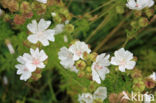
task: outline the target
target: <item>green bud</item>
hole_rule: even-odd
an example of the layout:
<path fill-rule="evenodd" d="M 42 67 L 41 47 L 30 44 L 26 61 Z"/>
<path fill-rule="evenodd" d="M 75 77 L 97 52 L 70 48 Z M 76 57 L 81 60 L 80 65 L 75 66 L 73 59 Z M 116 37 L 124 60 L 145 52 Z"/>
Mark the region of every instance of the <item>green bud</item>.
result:
<path fill-rule="evenodd" d="M 65 27 L 65 31 L 71 33 L 74 31 L 74 26 L 71 24 L 66 24 Z"/>
<path fill-rule="evenodd" d="M 133 90 L 137 92 L 141 92 L 144 91 L 145 87 L 145 85 L 143 81 L 139 81 L 139 82 L 134 84 L 133 86 Z"/>
<path fill-rule="evenodd" d="M 134 28 L 136 28 L 138 25 L 139 24 L 135 21 L 133 21 L 129 24 Z"/>
<path fill-rule="evenodd" d="M 21 5 L 20 6 L 20 11 L 23 13 L 28 13 L 32 11 L 30 6 L 29 2 L 23 1 Z"/>
<path fill-rule="evenodd" d="M 95 60 L 96 62 L 96 58 L 98 54 L 95 52 L 91 53 L 89 56 L 90 60 L 94 62 Z"/>
<path fill-rule="evenodd" d="M 103 103 L 103 101 L 99 98 L 95 98 L 97 99 L 94 99 L 93 103 Z"/>
<path fill-rule="evenodd" d="M 124 7 L 122 6 L 117 6 L 116 8 L 116 12 L 119 14 L 123 14 L 124 12 Z"/>
<path fill-rule="evenodd" d="M 82 60 L 78 60 L 76 63 L 76 68 L 80 70 L 81 70 L 85 69 L 86 65 L 85 61 Z"/>
<path fill-rule="evenodd" d="M 92 73 L 87 73 L 86 76 L 87 79 L 92 80 Z"/>
<path fill-rule="evenodd" d="M 142 11 L 135 11 L 134 14 L 136 17 L 140 17 L 142 15 Z"/>
<path fill-rule="evenodd" d="M 154 14 L 154 10 L 152 9 L 146 9 L 145 12 L 145 14 L 149 17 L 153 16 Z"/>
<path fill-rule="evenodd" d="M 139 26 L 142 27 L 146 27 L 149 23 L 148 19 L 144 17 L 143 17 L 139 19 Z"/>
<path fill-rule="evenodd" d="M 78 73 L 78 77 L 80 77 L 80 78 L 84 77 L 85 73 L 86 72 L 80 71 Z"/>
<path fill-rule="evenodd" d="M 91 73 L 92 71 L 90 66 L 89 66 L 86 68 L 87 72 Z"/>

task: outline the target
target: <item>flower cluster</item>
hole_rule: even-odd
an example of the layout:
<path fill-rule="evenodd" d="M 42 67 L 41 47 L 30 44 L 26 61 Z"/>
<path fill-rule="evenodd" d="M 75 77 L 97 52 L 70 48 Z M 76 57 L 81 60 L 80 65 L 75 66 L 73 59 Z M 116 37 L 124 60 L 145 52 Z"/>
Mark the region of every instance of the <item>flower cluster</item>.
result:
<path fill-rule="evenodd" d="M 154 0 L 128 0 L 127 4 L 126 5 L 129 9 L 140 10 L 141 10 L 147 7 L 148 8 L 152 7 L 154 4 Z"/>
<path fill-rule="evenodd" d="M 17 59 L 17 61 L 21 64 L 17 64 L 15 67 L 19 70 L 17 70 L 17 74 L 21 75 L 20 80 L 24 80 L 25 81 L 31 77 L 32 76 L 32 72 L 34 72 L 37 68 L 41 69 L 45 67 L 44 63 L 43 63 L 48 57 L 44 51 L 43 50 L 39 51 L 39 50 L 37 47 L 34 51 L 34 49 L 30 49 L 30 54 L 26 53 L 23 54 L 23 56 L 19 56 Z"/>
<path fill-rule="evenodd" d="M 88 47 L 88 45 L 83 42 L 77 41 L 76 42 L 69 47 L 70 48 L 63 47 L 61 48 L 59 53 L 58 53 L 60 61 L 60 64 L 64 66 L 64 67 L 73 71 L 74 71 L 78 72 L 78 76 L 80 77 L 84 77 L 87 76 L 87 78 L 97 82 L 99 84 L 101 84 L 101 80 L 103 80 L 105 79 L 105 75 L 109 73 L 110 72 L 108 68 L 108 67 L 111 64 L 118 66 L 120 67 L 118 67 L 121 72 L 125 72 L 125 69 L 132 70 L 135 66 L 136 62 L 133 59 L 133 55 L 132 53 L 128 51 L 123 48 L 119 49 L 120 50 L 115 51 L 114 55 L 116 55 L 111 58 L 111 61 L 109 61 L 110 55 L 106 55 L 106 53 L 103 53 L 99 55 L 96 54 L 98 53 L 91 53 L 91 51 Z M 76 70 L 77 69 L 79 70 Z"/>
<path fill-rule="evenodd" d="M 103 103 L 103 102 L 107 97 L 107 88 L 105 87 L 98 87 L 97 89 L 93 94 L 89 93 L 81 93 L 83 94 L 79 95 L 78 100 L 80 103 Z"/>

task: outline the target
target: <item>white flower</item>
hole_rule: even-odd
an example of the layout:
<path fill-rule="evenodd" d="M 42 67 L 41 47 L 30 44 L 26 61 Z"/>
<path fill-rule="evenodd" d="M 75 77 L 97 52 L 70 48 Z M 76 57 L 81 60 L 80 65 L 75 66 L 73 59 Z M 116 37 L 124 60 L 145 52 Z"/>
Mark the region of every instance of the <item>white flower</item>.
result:
<path fill-rule="evenodd" d="M 15 66 L 18 70 L 17 69 L 17 74 L 22 76 L 19 77 L 21 78 L 19 79 L 22 80 L 27 81 L 31 76 L 33 71 L 31 71 L 33 70 L 26 67 L 26 66 L 22 64 L 19 64 Z"/>
<path fill-rule="evenodd" d="M 108 54 L 107 57 L 105 53 L 104 53 L 100 55 L 99 54 L 96 58 L 96 61 L 93 63 L 91 69 L 92 67 L 92 79 L 95 81 L 100 84 L 101 83 L 101 79 L 104 80 L 105 78 L 105 76 L 108 72 L 109 74 L 109 69 L 106 67 L 110 65 L 110 64 L 109 60 L 108 60 L 110 56 Z"/>
<path fill-rule="evenodd" d="M 55 28 L 54 27 L 55 33 L 55 34 L 59 34 L 64 31 L 64 29 L 65 25 L 63 24 L 57 24 Z"/>
<path fill-rule="evenodd" d="M 79 94 L 78 101 L 81 103 L 93 103 L 93 98 L 92 94 L 88 93 L 84 93 L 80 95 Z"/>
<path fill-rule="evenodd" d="M 23 56 L 19 56 L 17 59 L 17 61 L 24 65 L 26 65 L 27 68 L 29 68 L 29 70 L 34 71 L 37 69 L 35 68 L 44 68 L 45 66 L 43 62 L 48 58 L 48 57 L 43 50 L 39 51 L 38 47 L 36 50 L 30 49 L 31 55 L 27 53 L 23 53 L 25 54 Z"/>
<path fill-rule="evenodd" d="M 77 41 L 78 42 L 74 42 L 76 43 L 74 44 L 69 47 L 69 51 L 71 51 L 74 55 L 73 59 L 76 60 L 81 59 L 79 58 L 83 59 L 83 53 L 85 52 L 90 53 L 91 51 L 88 47 L 88 45 L 83 42 Z"/>
<path fill-rule="evenodd" d="M 57 15 L 55 14 L 57 13 L 53 12 L 51 13 L 52 17 L 55 17 Z"/>
<path fill-rule="evenodd" d="M 0 16 L 2 16 L 3 12 L 1 8 L 0 9 Z"/>
<path fill-rule="evenodd" d="M 102 100 L 102 101 L 107 98 L 107 88 L 105 87 L 98 87 L 96 91 L 95 91 L 93 95 L 94 99 L 96 99 L 97 98 Z"/>
<path fill-rule="evenodd" d="M 68 38 L 67 35 L 64 35 L 64 42 L 68 42 Z"/>
<path fill-rule="evenodd" d="M 44 68 L 45 66 L 43 62 L 48 58 L 48 57 L 44 51 L 42 49 L 40 52 L 38 48 L 34 50 L 32 49 L 30 49 L 30 51 L 31 55 L 27 55 L 27 58 L 29 58 L 27 62 L 29 67 L 34 68 L 32 67 L 39 68 Z"/>
<path fill-rule="evenodd" d="M 156 72 L 153 72 L 150 76 L 150 78 L 154 80 L 155 82 L 156 80 Z"/>
<path fill-rule="evenodd" d="M 32 73 L 33 72 L 37 69 L 35 68 L 44 68 L 45 66 L 43 62 L 48 58 L 48 57 L 43 50 L 39 51 L 38 47 L 36 50 L 30 49 L 30 53 L 32 54 L 24 53 L 24 54 L 23 56 L 19 56 L 17 59 L 18 62 L 22 64 L 18 64 L 15 66 L 18 70 L 17 69 L 17 74 L 21 74 L 20 80 L 25 80 L 25 81 L 31 77 Z"/>
<path fill-rule="evenodd" d="M 39 2 L 46 4 L 47 2 L 47 0 L 36 0 Z"/>
<path fill-rule="evenodd" d="M 130 9 L 140 10 L 145 8 L 148 7 L 148 8 L 153 6 L 154 5 L 154 1 L 152 0 L 128 0 L 127 4 L 125 5 Z"/>
<path fill-rule="evenodd" d="M 78 101 L 81 103 L 93 103 L 95 99 L 101 99 L 102 101 L 107 98 L 107 88 L 105 87 L 98 87 L 94 93 L 95 94 L 87 93 L 82 93 L 82 94 L 78 96 Z"/>
<path fill-rule="evenodd" d="M 62 65 L 66 68 L 72 68 L 74 64 L 73 55 L 66 47 L 62 47 L 58 53 L 59 59 L 61 60 L 60 63 Z"/>
<path fill-rule="evenodd" d="M 55 31 L 51 29 L 46 29 L 50 26 L 51 22 L 52 21 L 46 21 L 43 19 L 41 19 L 38 24 L 37 24 L 36 20 L 33 20 L 32 23 L 28 24 L 27 26 L 28 30 L 32 32 L 32 35 L 30 35 L 29 34 L 28 39 L 31 43 L 36 44 L 38 41 L 42 43 L 42 45 L 47 46 L 49 45 L 49 41 L 53 41 L 54 43 L 55 39 L 54 37 Z"/>
<path fill-rule="evenodd" d="M 131 60 L 133 59 L 133 54 L 127 50 L 126 50 L 123 48 L 120 49 L 116 51 L 115 52 L 114 54 L 115 56 L 111 58 L 111 64 L 116 65 L 120 66 L 119 67 L 119 69 L 121 72 L 125 72 L 125 69 L 132 70 L 135 66 L 136 62 Z"/>

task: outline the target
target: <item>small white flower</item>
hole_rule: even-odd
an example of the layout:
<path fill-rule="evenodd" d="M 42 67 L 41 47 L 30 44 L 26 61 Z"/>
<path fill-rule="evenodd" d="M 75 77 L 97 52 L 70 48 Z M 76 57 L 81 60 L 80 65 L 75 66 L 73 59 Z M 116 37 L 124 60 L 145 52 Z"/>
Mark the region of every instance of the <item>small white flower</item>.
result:
<path fill-rule="evenodd" d="M 140 10 L 141 10 L 147 7 L 149 8 L 153 6 L 154 5 L 154 1 L 152 0 L 128 0 L 127 4 L 126 5 L 129 9 Z"/>
<path fill-rule="evenodd" d="M 150 76 L 150 78 L 154 80 L 155 82 L 156 80 L 156 72 L 153 72 Z"/>
<path fill-rule="evenodd" d="M 0 9 L 0 16 L 2 16 L 3 12 L 1 8 Z"/>
<path fill-rule="evenodd" d="M 45 64 L 43 63 L 48 57 L 44 51 L 42 49 L 40 52 L 38 48 L 34 50 L 32 49 L 30 49 L 31 57 L 30 55 L 28 63 L 30 67 L 40 68 L 44 68 L 45 66 Z"/>
<path fill-rule="evenodd" d="M 48 57 L 43 50 L 39 51 L 38 47 L 36 50 L 30 49 L 30 53 L 32 54 L 24 53 L 24 54 L 23 56 L 19 56 L 17 59 L 18 62 L 22 64 L 18 64 L 15 66 L 18 70 L 17 69 L 17 74 L 20 74 L 21 75 L 20 80 L 25 80 L 25 81 L 31 77 L 32 73 L 33 72 L 37 69 L 35 68 L 44 68 L 45 66 L 43 62 L 48 58 Z"/>
<path fill-rule="evenodd" d="M 21 64 L 17 64 L 15 67 L 18 69 L 17 72 L 18 75 L 22 75 L 20 76 L 20 80 L 22 80 L 27 81 L 32 75 L 32 71 L 33 73 L 32 69 L 27 68 L 25 65 Z"/>
<path fill-rule="evenodd" d="M 6 42 L 6 46 L 7 46 L 10 53 L 10 54 L 14 54 L 15 52 L 15 51 L 11 42 L 9 41 L 11 40 L 6 39 L 5 42 Z"/>
<path fill-rule="evenodd" d="M 55 14 L 57 13 L 53 12 L 51 13 L 52 17 L 55 17 L 57 15 Z"/>
<path fill-rule="evenodd" d="M 8 80 L 7 76 L 3 76 L 3 81 L 4 85 L 8 85 Z"/>
<path fill-rule="evenodd" d="M 65 25 L 63 24 L 57 24 L 54 29 L 55 30 L 55 34 L 59 34 L 63 32 L 64 30 Z"/>
<path fill-rule="evenodd" d="M 47 3 L 47 0 L 36 0 L 39 2 L 45 4 Z"/>
<path fill-rule="evenodd" d="M 64 35 L 64 42 L 68 42 L 68 38 L 67 35 Z"/>
<path fill-rule="evenodd" d="M 88 45 L 83 42 L 77 41 L 78 42 L 74 42 L 76 43 L 74 44 L 69 47 L 69 51 L 73 53 L 74 55 L 73 59 L 76 60 L 81 59 L 79 58 L 83 59 L 83 53 L 85 52 L 90 53 L 91 51 L 88 47 Z"/>
<path fill-rule="evenodd" d="M 126 50 L 123 48 L 120 49 L 116 51 L 115 52 L 114 54 L 115 56 L 111 58 L 111 64 L 116 65 L 120 66 L 119 67 L 119 69 L 121 72 L 125 72 L 125 69 L 132 70 L 135 66 L 136 62 L 131 60 L 133 59 L 133 54 L 127 50 Z"/>
<path fill-rule="evenodd" d="M 95 94 L 87 93 L 82 93 L 82 94 L 78 96 L 78 101 L 81 103 L 93 103 L 95 99 L 101 99 L 102 101 L 106 99 L 107 97 L 107 88 L 105 87 L 98 87 L 94 93 Z"/>
<path fill-rule="evenodd" d="M 93 103 L 93 98 L 92 94 L 88 93 L 84 93 L 80 95 L 79 94 L 78 101 L 81 103 Z"/>
<path fill-rule="evenodd" d="M 92 79 L 98 83 L 100 84 L 101 83 L 101 79 L 104 80 L 105 78 L 105 76 L 108 72 L 109 74 L 109 69 L 106 67 L 110 65 L 109 58 L 111 56 L 107 55 L 107 57 L 105 53 L 104 53 L 100 55 L 99 54 L 96 58 L 96 61 L 93 63 L 91 69 L 92 67 Z"/>
<path fill-rule="evenodd" d="M 69 20 L 67 20 L 66 19 L 65 24 L 69 24 Z"/>
<path fill-rule="evenodd" d="M 93 95 L 94 99 L 96 99 L 97 98 L 102 100 L 102 101 L 107 98 L 107 88 L 105 87 L 98 87 L 96 91 L 95 91 Z"/>
<path fill-rule="evenodd" d="M 41 19 L 38 24 L 37 24 L 36 20 L 33 20 L 32 23 L 28 24 L 27 26 L 28 30 L 32 32 L 32 34 L 27 37 L 29 38 L 27 38 L 31 43 L 36 44 L 38 41 L 42 43 L 43 46 L 47 46 L 49 45 L 49 41 L 53 41 L 54 43 L 55 39 L 54 37 L 55 31 L 51 29 L 48 29 L 49 25 L 50 27 L 51 21 L 46 21 L 43 19 Z"/>
<path fill-rule="evenodd" d="M 74 64 L 73 55 L 66 47 L 62 47 L 58 53 L 59 59 L 61 60 L 60 63 L 62 65 L 66 68 L 72 68 Z"/>

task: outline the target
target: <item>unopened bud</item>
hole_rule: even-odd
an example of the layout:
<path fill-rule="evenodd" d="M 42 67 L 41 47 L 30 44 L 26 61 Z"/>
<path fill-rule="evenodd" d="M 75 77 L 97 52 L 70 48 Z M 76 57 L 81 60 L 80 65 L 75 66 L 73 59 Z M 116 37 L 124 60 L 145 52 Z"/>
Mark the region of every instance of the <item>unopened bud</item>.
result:
<path fill-rule="evenodd" d="M 80 71 L 78 73 L 78 77 L 80 77 L 80 78 L 84 77 L 85 73 L 86 72 Z"/>
<path fill-rule="evenodd" d="M 9 39 L 7 39 L 5 40 L 6 46 L 7 46 L 10 53 L 10 54 L 14 54 L 15 52 L 15 51 Z"/>
<path fill-rule="evenodd" d="M 154 88 L 156 85 L 156 84 L 154 80 L 150 78 L 146 78 L 145 81 L 145 86 L 148 88 Z"/>
<path fill-rule="evenodd" d="M 81 70 L 85 69 L 86 65 L 85 61 L 82 60 L 78 60 L 76 63 L 76 68 L 80 70 Z"/>
<path fill-rule="evenodd" d="M 149 17 L 153 16 L 154 14 L 154 10 L 152 9 L 146 9 L 145 12 L 145 14 Z"/>
<path fill-rule="evenodd" d="M 142 27 L 146 27 L 149 23 L 148 19 L 143 17 L 139 19 L 139 26 Z"/>
<path fill-rule="evenodd" d="M 14 23 L 17 25 L 21 25 L 25 23 L 25 17 L 24 17 L 20 15 L 15 15 L 14 19 Z"/>
<path fill-rule="evenodd" d="M 65 27 L 65 31 L 69 33 L 72 33 L 74 30 L 74 26 L 71 24 L 66 24 Z"/>
<path fill-rule="evenodd" d="M 32 11 L 30 6 L 29 2 L 25 1 L 24 0 L 20 6 L 20 11 L 23 13 L 28 13 Z"/>
<path fill-rule="evenodd" d="M 134 28 L 136 28 L 138 25 L 139 24 L 135 21 L 133 21 L 129 24 Z"/>
<path fill-rule="evenodd" d="M 119 14 L 123 14 L 124 12 L 124 7 L 122 6 L 117 6 L 116 8 L 116 12 Z"/>

